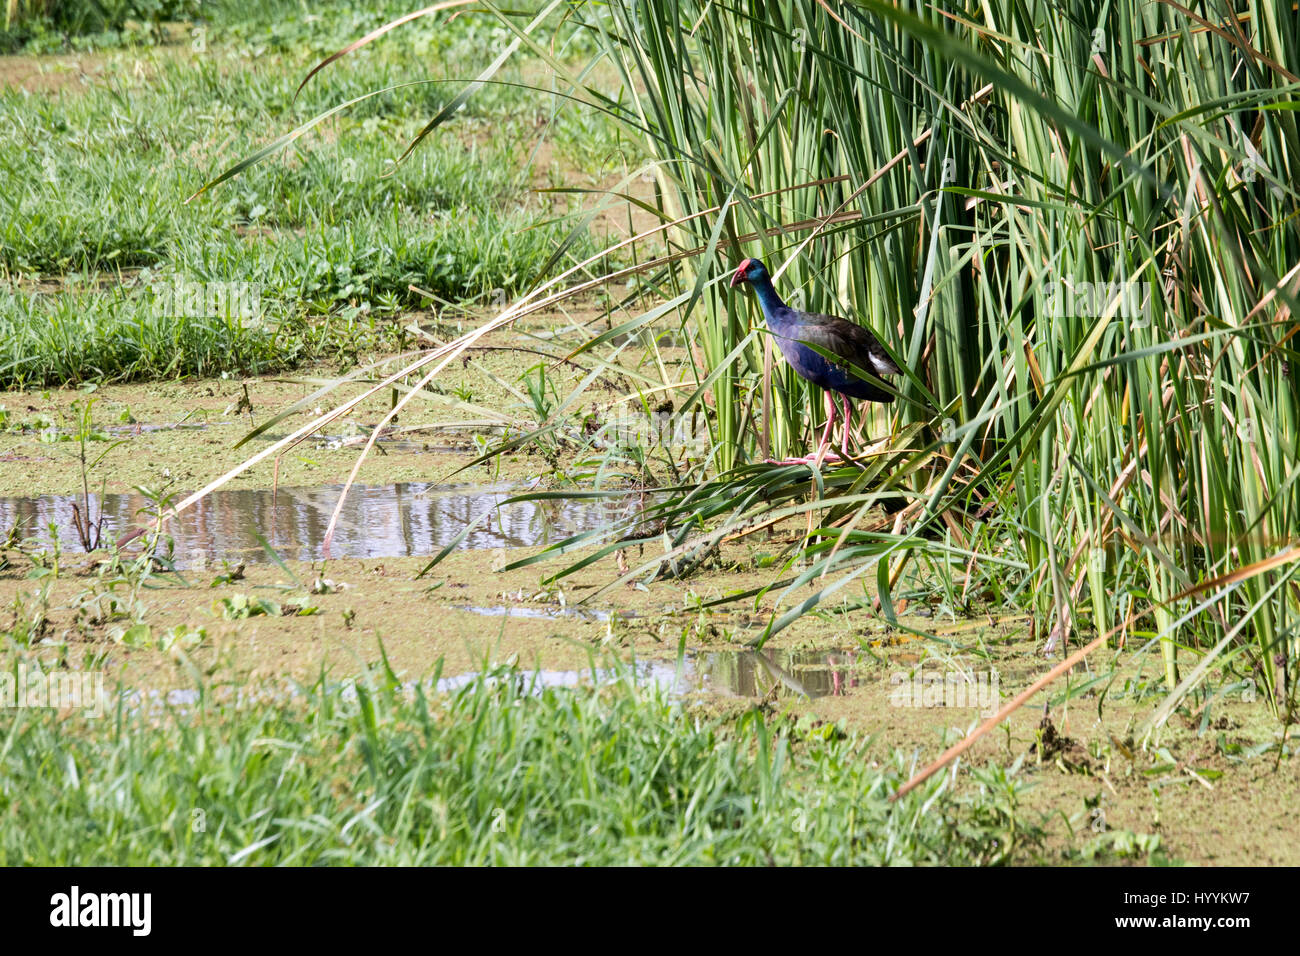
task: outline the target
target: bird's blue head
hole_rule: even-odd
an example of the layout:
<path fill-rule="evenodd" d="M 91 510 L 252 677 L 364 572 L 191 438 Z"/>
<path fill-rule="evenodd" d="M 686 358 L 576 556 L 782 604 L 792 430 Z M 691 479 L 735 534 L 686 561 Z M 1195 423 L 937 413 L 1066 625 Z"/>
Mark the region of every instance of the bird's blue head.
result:
<path fill-rule="evenodd" d="M 730 282 L 730 286 L 734 287 L 743 282 L 760 283 L 766 280 L 770 280 L 770 276 L 764 264 L 758 258 L 747 258 L 740 263 Z"/>

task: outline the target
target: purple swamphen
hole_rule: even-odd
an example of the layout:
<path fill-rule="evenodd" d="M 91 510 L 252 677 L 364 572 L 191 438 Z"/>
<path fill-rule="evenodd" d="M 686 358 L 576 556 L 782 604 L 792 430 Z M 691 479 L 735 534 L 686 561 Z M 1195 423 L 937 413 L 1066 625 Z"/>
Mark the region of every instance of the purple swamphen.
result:
<path fill-rule="evenodd" d="M 815 346 L 828 354 L 841 357 L 847 364 L 880 376 L 902 374 L 900 369 L 869 330 L 845 319 L 823 314 L 812 314 L 791 308 L 781 300 L 763 263 L 754 257 L 741 262 L 731 280 L 731 287 L 749 282 L 757 295 L 768 327 L 785 359 L 801 377 L 826 390 L 828 417 L 817 454 L 780 463 L 806 463 L 841 457 L 827 451 L 836 413 L 834 393 L 838 394 L 843 409 L 844 425 L 841 449 L 843 459 L 848 457 L 847 443 L 852 411 L 850 399 L 857 398 L 880 403 L 892 403 L 895 396 L 853 373 L 846 365 L 838 365 L 810 346 Z"/>

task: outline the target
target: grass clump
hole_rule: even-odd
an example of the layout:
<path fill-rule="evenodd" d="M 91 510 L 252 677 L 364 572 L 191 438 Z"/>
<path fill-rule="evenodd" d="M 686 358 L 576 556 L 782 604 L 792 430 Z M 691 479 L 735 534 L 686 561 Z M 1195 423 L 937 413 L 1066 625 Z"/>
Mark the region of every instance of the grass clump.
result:
<path fill-rule="evenodd" d="M 277 342 L 289 331 L 262 325 L 264 315 L 246 317 L 236 314 L 179 314 L 149 291 L 115 289 L 107 293 L 82 291 L 16 292 L 0 289 L 0 384 L 10 387 L 174 377 L 188 375 L 218 375 L 224 372 L 254 373 L 276 367 L 285 361 Z"/>
<path fill-rule="evenodd" d="M 533 191 L 556 181 L 548 151 L 537 151 L 539 101 L 527 90 L 494 87 L 455 115 L 452 136 L 394 166 L 428 112 L 441 109 L 456 91 L 455 83 L 410 82 L 413 69 L 428 73 L 430 56 L 448 73 L 471 69 L 461 63 L 493 29 L 481 17 L 439 25 L 363 56 L 296 91 L 306 67 L 363 20 L 375 26 L 376 12 L 341 8 L 308 18 L 297 4 L 280 3 L 256 13 L 217 9 L 201 47 L 168 47 L 105 59 L 92 78 L 45 96 L 14 88 L 0 92 L 0 324 L 11 337 L 0 353 L 0 387 L 263 370 L 334 356 L 339 317 L 386 315 L 431 305 L 426 292 L 446 303 L 499 300 L 527 289 L 572 231 L 566 200 Z M 163 315 L 142 288 L 159 283 L 216 287 L 233 282 L 253 287 L 272 322 L 212 323 L 210 315 Z M 234 157 L 264 146 L 269 133 L 374 90 L 389 90 L 354 105 L 268 163 L 186 205 L 185 199 Z M 380 334 L 348 345 L 347 354 L 393 344 Z M 268 46 L 261 29 L 273 26 L 281 40 Z M 579 238 L 569 255 L 586 254 L 587 242 Z"/>
<path fill-rule="evenodd" d="M 80 50 L 159 42 L 166 36 L 160 25 L 167 21 L 189 20 L 196 16 L 203 5 L 199 0 L 7 0 L 0 24 L 0 52 L 6 53 L 21 50 L 34 53 L 52 52 L 71 47 Z"/>
<path fill-rule="evenodd" d="M 189 710 L 123 706 L 101 719 L 58 720 L 51 712 L 19 710 L 0 758 L 0 862 L 7 864 L 653 864 L 950 864 L 999 862 L 1035 839 L 1014 816 L 1018 784 L 998 771 L 982 777 L 970 801 L 955 799 L 943 784 L 891 806 L 887 798 L 903 776 L 901 758 L 879 771 L 863 759 L 868 743 L 827 726 L 809 727 L 753 710 L 734 721 L 695 716 L 683 705 L 620 679 L 595 689 L 538 689 L 527 672 L 501 667 L 451 693 L 408 692 L 395 681 L 342 694 L 320 682 L 296 700 L 223 706 L 208 692 Z"/>

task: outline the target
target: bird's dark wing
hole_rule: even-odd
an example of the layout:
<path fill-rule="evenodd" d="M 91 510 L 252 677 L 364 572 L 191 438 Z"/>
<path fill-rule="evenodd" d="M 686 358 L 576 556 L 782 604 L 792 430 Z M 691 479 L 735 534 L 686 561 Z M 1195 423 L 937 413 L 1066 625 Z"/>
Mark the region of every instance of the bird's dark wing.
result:
<path fill-rule="evenodd" d="M 889 356 L 871 331 L 860 325 L 835 316 L 803 313 L 797 334 L 798 340 L 817 347 L 832 355 L 838 356 L 859 369 L 881 376 L 901 374 L 901 370 Z"/>

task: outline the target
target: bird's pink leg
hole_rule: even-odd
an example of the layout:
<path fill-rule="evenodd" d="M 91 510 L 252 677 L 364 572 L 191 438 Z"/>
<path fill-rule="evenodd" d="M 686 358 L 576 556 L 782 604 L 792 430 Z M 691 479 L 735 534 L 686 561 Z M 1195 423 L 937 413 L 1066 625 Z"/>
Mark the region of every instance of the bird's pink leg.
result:
<path fill-rule="evenodd" d="M 828 451 L 836 415 L 836 406 L 834 398 L 829 391 L 824 392 L 825 402 L 828 418 L 816 453 L 802 459 L 802 463 L 811 463 L 831 459 L 839 459 L 835 453 Z"/>
<path fill-rule="evenodd" d="M 829 392 L 825 392 L 825 404 L 828 416 L 826 425 L 820 440 L 818 448 L 818 455 L 822 454 L 829 446 L 836 415 L 836 410 L 834 400 Z"/>
<path fill-rule="evenodd" d="M 842 395 L 841 398 L 843 406 L 843 431 L 841 447 L 842 458 L 845 459 L 849 458 L 847 446 L 852 419 L 852 408 L 850 400 L 847 395 Z"/>

